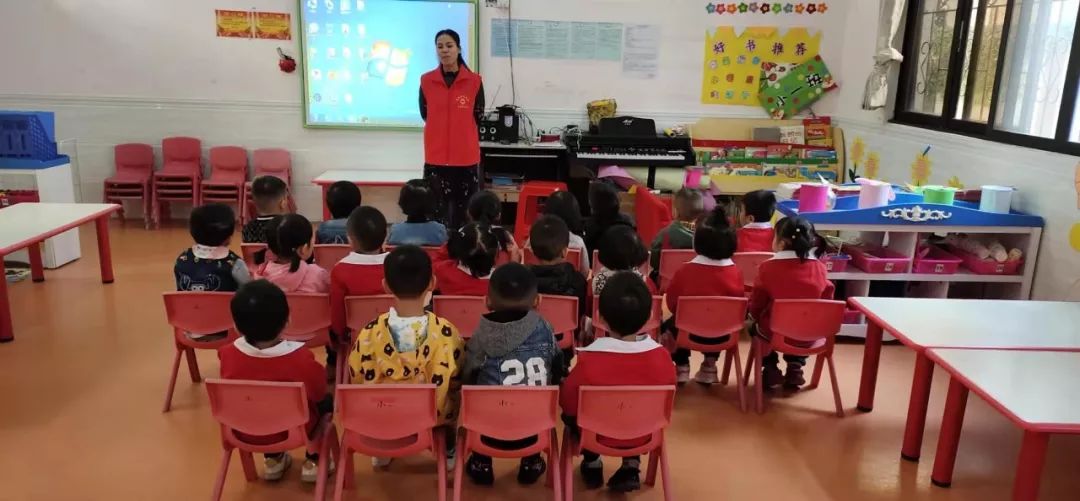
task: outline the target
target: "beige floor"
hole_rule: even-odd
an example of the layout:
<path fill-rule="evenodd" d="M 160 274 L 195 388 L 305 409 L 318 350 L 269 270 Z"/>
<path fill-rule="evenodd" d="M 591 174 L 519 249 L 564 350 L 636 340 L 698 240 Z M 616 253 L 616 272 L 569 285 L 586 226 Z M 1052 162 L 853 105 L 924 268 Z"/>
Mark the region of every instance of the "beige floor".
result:
<path fill-rule="evenodd" d="M 159 293 L 173 288 L 171 265 L 177 253 L 189 243 L 186 230 L 177 227 L 147 233 L 137 222 L 112 228 L 116 283 L 104 287 L 99 281 L 94 232 L 82 231 L 83 260 L 48 273 L 46 283 L 21 282 L 10 287 L 17 341 L 0 346 L 0 445 L 0 500 L 97 500 L 204 499 L 209 496 L 220 449 L 218 431 L 209 414 L 205 390 L 181 375 L 171 413 L 160 412 L 173 347 Z M 676 497 L 686 500 L 1008 500 L 1021 434 L 976 396 L 971 397 L 952 489 L 932 488 L 929 481 L 947 377 L 937 373 L 921 464 L 901 461 L 899 451 L 913 362 L 911 352 L 900 346 L 885 347 L 875 412 L 865 415 L 854 410 L 861 356 L 861 344 L 839 346 L 837 359 L 848 418 L 834 418 L 829 387 L 772 402 L 764 416 L 738 412 L 732 387 L 703 388 L 692 384 L 680 390 L 673 426 L 668 434 Z M 357 462 L 358 489 L 348 499 L 434 499 L 434 463 L 424 456 L 396 463 L 386 472 L 373 473 L 365 458 Z M 1080 500 L 1080 478 L 1077 474 L 1080 438 L 1060 436 L 1051 440 L 1041 500 Z M 300 485 L 296 468 L 280 484 L 245 483 L 235 459 L 226 490 L 226 499 L 311 499 L 311 489 Z M 517 501 L 550 499 L 550 491 L 538 486 L 523 489 L 514 483 L 515 463 L 498 461 L 496 488 L 466 487 L 466 500 L 513 499 Z M 204 377 L 218 374 L 214 353 L 201 353 Z M 647 489 L 626 497 L 643 500 L 662 499 L 660 491 Z M 610 499 L 613 495 L 578 490 L 577 499 Z"/>

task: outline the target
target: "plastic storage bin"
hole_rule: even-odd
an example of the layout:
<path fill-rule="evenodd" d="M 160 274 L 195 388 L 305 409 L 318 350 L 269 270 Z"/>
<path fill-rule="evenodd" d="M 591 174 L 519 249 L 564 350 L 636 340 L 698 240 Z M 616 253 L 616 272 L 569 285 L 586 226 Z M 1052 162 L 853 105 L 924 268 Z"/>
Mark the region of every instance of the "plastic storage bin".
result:
<path fill-rule="evenodd" d="M 40 202 L 39 192 L 36 190 L 0 190 L 0 207 L 5 207 L 21 203 L 33 203 Z"/>
<path fill-rule="evenodd" d="M 961 259 L 964 266 L 973 273 L 981 275 L 1015 275 L 1020 274 L 1020 268 L 1023 263 L 1023 259 L 1013 261 L 999 262 L 992 259 L 980 259 L 979 257 L 956 248 L 950 248 L 950 251 L 957 255 Z"/>
<path fill-rule="evenodd" d="M 821 260 L 825 265 L 828 272 L 842 272 L 846 270 L 852 258 L 847 254 L 828 253 L 821 258 Z"/>
<path fill-rule="evenodd" d="M 885 248 L 857 247 L 845 248 L 851 256 L 853 266 L 867 273 L 907 273 L 911 264 L 910 258 L 898 252 Z"/>
<path fill-rule="evenodd" d="M 930 274 L 952 274 L 956 273 L 960 265 L 964 260 L 936 246 L 931 246 L 928 253 L 922 257 L 918 256 L 914 259 L 913 268 L 913 273 Z"/>

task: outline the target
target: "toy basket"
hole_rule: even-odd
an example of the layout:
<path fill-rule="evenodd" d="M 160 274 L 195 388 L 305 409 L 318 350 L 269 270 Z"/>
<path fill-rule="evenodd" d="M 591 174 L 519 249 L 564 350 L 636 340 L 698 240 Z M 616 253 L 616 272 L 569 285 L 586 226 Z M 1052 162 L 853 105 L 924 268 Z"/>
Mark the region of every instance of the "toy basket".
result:
<path fill-rule="evenodd" d="M 913 270 L 914 273 L 928 274 L 952 274 L 956 273 L 960 265 L 964 260 L 936 246 L 931 246 L 926 254 L 922 256 L 918 256 L 914 259 Z"/>
<path fill-rule="evenodd" d="M 846 248 L 852 259 L 852 265 L 861 270 L 868 273 L 907 273 L 911 264 L 910 258 L 898 252 L 885 248 L 863 247 Z"/>

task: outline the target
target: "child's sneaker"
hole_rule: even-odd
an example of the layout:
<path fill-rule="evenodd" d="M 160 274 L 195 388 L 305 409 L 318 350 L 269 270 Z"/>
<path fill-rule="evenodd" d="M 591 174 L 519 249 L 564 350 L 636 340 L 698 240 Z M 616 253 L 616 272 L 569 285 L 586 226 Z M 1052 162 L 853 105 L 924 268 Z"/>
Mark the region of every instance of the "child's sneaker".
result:
<path fill-rule="evenodd" d="M 372 466 L 375 468 L 385 468 L 389 466 L 392 462 L 392 458 L 382 457 L 372 457 L 371 460 Z"/>
<path fill-rule="evenodd" d="M 305 483 L 315 483 L 318 479 L 318 462 L 311 459 L 306 459 L 302 466 L 301 475 L 301 481 Z M 327 474 L 332 474 L 335 469 L 335 464 L 331 458 L 330 462 L 327 466 Z"/>
<path fill-rule="evenodd" d="M 446 466 L 448 472 L 453 472 L 455 468 L 456 464 L 456 446 L 455 448 L 447 450 L 446 455 Z"/>
<path fill-rule="evenodd" d="M 639 469 L 634 467 L 622 466 L 608 481 L 607 485 L 610 490 L 621 493 L 628 493 L 640 489 Z"/>
<path fill-rule="evenodd" d="M 520 485 L 532 485 L 546 472 L 546 461 L 538 454 L 536 455 L 523 458 L 520 463 L 517 479 Z"/>
<path fill-rule="evenodd" d="M 718 372 L 715 359 L 706 358 L 693 378 L 695 382 L 705 385 L 710 385 L 719 383 Z"/>
<path fill-rule="evenodd" d="M 689 365 L 676 365 L 677 375 L 677 384 L 681 385 L 685 384 L 689 381 L 690 377 L 690 369 Z"/>
<path fill-rule="evenodd" d="M 264 474 L 263 478 L 268 481 L 275 481 L 280 480 L 291 465 L 292 461 L 291 456 L 287 453 L 279 457 L 265 457 L 264 462 Z"/>
<path fill-rule="evenodd" d="M 802 365 L 788 364 L 786 373 L 783 385 L 785 389 L 794 391 L 806 384 Z"/>
<path fill-rule="evenodd" d="M 479 485 L 488 486 L 493 485 L 494 481 L 492 462 L 490 457 L 482 456 L 474 453 L 469 459 L 466 466 L 466 472 L 475 484 Z"/>
<path fill-rule="evenodd" d="M 773 388 L 784 383 L 784 377 L 782 373 L 776 365 L 768 365 L 763 368 L 763 388 Z"/>
<path fill-rule="evenodd" d="M 598 458 L 591 462 L 582 460 L 580 466 L 580 473 L 587 489 L 595 489 L 600 488 L 603 484 L 603 466 L 601 458 Z"/>

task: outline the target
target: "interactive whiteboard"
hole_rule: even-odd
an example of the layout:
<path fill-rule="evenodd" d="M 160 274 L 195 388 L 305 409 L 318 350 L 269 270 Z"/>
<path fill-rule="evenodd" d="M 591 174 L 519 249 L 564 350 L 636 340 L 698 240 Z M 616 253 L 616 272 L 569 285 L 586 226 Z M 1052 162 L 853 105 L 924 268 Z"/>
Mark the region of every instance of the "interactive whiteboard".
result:
<path fill-rule="evenodd" d="M 437 32 L 448 28 L 457 31 L 461 37 L 462 54 L 473 69 L 477 69 L 476 47 L 477 13 L 474 0 L 301 0 L 300 11 L 301 44 L 303 52 L 305 127 L 423 127 L 418 105 L 420 76 L 438 66 L 434 39 Z"/>

